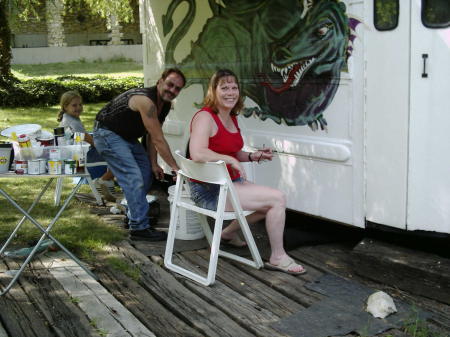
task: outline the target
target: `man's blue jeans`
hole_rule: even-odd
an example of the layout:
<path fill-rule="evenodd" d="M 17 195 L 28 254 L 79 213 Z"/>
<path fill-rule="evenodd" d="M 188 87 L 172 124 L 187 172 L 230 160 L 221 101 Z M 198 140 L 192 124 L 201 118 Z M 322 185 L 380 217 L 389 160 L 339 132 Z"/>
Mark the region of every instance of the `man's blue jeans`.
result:
<path fill-rule="evenodd" d="M 112 171 L 124 193 L 128 206 L 128 213 L 130 228 L 132 230 L 141 230 L 149 227 L 149 219 L 148 214 L 149 206 L 146 197 L 152 183 L 152 174 L 151 166 L 148 155 L 141 143 L 137 141 L 127 141 L 112 131 L 102 128 L 97 128 L 93 134 L 96 149 L 108 164 L 109 169 Z"/>

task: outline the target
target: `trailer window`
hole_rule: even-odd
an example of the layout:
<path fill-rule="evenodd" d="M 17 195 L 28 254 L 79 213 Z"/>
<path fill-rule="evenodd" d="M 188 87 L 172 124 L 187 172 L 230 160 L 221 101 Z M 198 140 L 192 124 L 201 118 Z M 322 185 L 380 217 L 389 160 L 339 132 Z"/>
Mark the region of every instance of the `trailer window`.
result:
<path fill-rule="evenodd" d="M 374 25 L 377 30 L 382 31 L 391 30 L 395 29 L 398 25 L 399 11 L 399 0 L 374 0 Z"/>
<path fill-rule="evenodd" d="M 422 0 L 422 13 L 421 11 L 422 22 L 426 27 L 431 28 L 444 28 L 450 26 L 450 0 Z"/>

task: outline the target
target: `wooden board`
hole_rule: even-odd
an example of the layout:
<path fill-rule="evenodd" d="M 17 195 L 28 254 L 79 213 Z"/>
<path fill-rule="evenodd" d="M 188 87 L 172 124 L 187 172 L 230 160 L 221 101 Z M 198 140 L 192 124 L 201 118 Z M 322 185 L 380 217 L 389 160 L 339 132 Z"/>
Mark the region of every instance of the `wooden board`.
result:
<path fill-rule="evenodd" d="M 131 312 L 145 325 L 153 331 L 158 336 L 185 337 L 185 336 L 196 337 L 203 336 L 199 332 L 194 329 L 185 321 L 176 316 L 153 296 L 138 282 L 125 275 L 122 271 L 114 269 L 105 261 L 99 261 L 101 265 L 96 269 L 96 273 L 100 278 L 102 285 L 110 292 Z M 117 258 L 123 259 L 131 265 L 135 263 L 124 255 L 119 247 L 111 247 L 108 256 L 114 255 Z"/>
<path fill-rule="evenodd" d="M 71 260 L 52 257 L 52 261 L 45 261 L 44 265 L 51 264 L 50 272 L 62 285 L 72 298 L 76 298 L 80 307 L 86 314 L 89 318 L 91 322 L 96 328 L 110 336 L 119 336 L 154 337 L 155 335 L 149 330 L 103 287 L 80 267 Z"/>
<path fill-rule="evenodd" d="M 6 295 L 0 297 L 0 316 L 4 327 L 10 336 L 19 337 L 39 337 L 54 336 L 49 326 L 40 311 L 36 309 L 32 301 L 21 287 L 19 282 L 19 284 L 14 285 Z M 11 278 L 2 273 L 0 276 L 0 282 L 4 288 Z M 1 262 L 0 270 L 4 271 L 8 269 L 12 270 L 16 264 L 10 263 L 11 267 Z M 26 277 L 24 273 L 22 277 Z"/>
<path fill-rule="evenodd" d="M 236 268 L 224 258 L 219 258 L 216 279 L 220 281 L 241 295 L 256 303 L 262 308 L 269 310 L 279 317 L 283 317 L 293 313 L 303 308 L 300 304 L 281 294 L 272 288 Z M 186 252 L 181 254 L 195 266 L 201 270 L 206 271 L 209 263 L 209 251 L 203 250 L 195 252 Z"/>
<path fill-rule="evenodd" d="M 173 313 L 179 317 L 185 317 L 195 329 L 199 331 L 205 336 L 230 337 L 238 336 L 242 337 L 254 335 L 238 324 L 219 309 L 194 294 L 175 278 L 175 277 L 158 265 L 147 261 L 147 257 L 134 250 L 130 249 L 126 253 L 130 258 L 138 263 L 142 273 L 142 283 L 150 293 L 164 303 L 167 308 Z"/>
<path fill-rule="evenodd" d="M 422 252 L 414 251 L 410 249 L 370 239 L 364 239 L 353 249 L 354 265 L 354 271 L 359 275 L 384 283 L 394 286 L 412 293 L 431 298 L 450 305 L 450 260 L 436 255 Z"/>

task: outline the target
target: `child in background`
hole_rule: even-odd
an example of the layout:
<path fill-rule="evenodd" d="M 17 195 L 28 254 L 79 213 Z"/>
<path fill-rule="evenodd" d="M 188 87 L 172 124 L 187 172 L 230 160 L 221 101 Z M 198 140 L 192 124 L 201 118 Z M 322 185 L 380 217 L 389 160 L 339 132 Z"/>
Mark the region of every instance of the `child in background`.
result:
<path fill-rule="evenodd" d="M 82 97 L 77 91 L 68 91 L 61 96 L 60 103 L 61 109 L 58 114 L 57 119 L 60 127 L 70 128 L 72 132 L 79 132 L 84 133 L 84 140 L 92 145 L 92 146 L 87 155 L 88 159 L 88 162 L 99 162 L 104 161 L 95 149 L 94 145 L 93 138 L 85 129 L 83 124 L 80 119 L 80 116 L 83 110 Z M 114 201 L 117 199 L 113 196 L 114 190 L 114 176 L 108 168 L 105 173 L 100 177 L 93 180 L 97 190 L 107 201 Z"/>

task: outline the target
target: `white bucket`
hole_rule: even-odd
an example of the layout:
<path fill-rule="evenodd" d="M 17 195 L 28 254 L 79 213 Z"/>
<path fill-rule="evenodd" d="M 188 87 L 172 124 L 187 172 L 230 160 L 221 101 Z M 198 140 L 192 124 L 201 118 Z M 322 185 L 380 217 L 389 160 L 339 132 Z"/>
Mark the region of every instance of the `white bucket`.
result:
<path fill-rule="evenodd" d="M 0 173 L 6 173 L 9 171 L 10 163 L 10 159 L 12 147 L 12 144 L 0 144 Z"/>
<path fill-rule="evenodd" d="M 200 239 L 204 237 L 204 233 L 202 229 L 201 225 L 198 219 L 197 213 L 180 207 L 178 214 L 179 214 L 176 229 L 175 238 L 182 240 L 193 240 Z M 173 185 L 168 188 L 168 200 L 172 206 L 175 190 L 175 185 Z M 188 202 L 190 201 L 190 197 L 187 191 L 183 189 L 182 194 L 182 200 Z"/>

